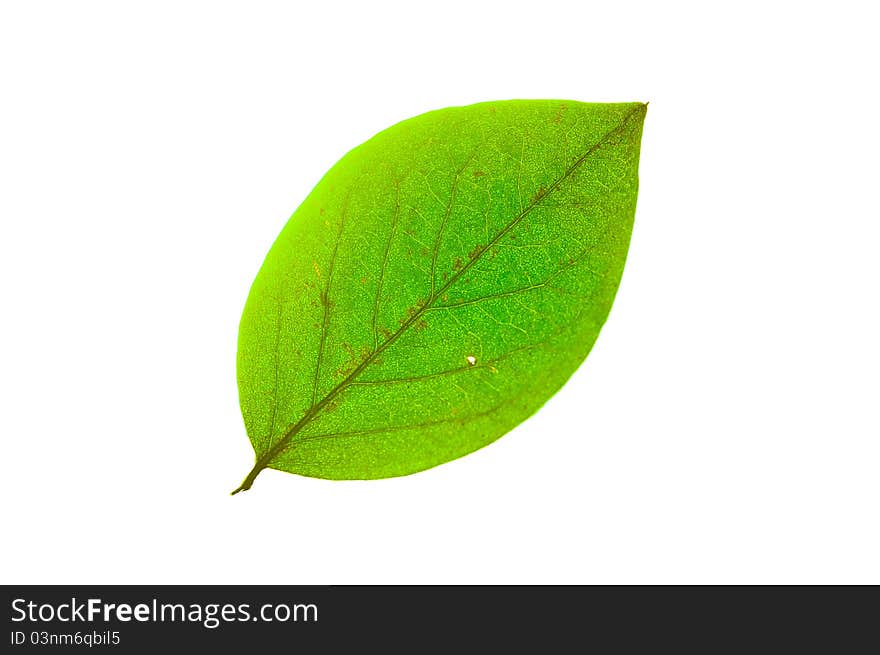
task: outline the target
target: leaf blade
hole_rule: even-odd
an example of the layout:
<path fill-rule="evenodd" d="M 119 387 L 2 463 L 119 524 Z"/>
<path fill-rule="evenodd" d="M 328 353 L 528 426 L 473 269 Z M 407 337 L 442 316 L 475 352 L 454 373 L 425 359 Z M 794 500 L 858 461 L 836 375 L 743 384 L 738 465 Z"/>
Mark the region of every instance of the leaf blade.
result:
<path fill-rule="evenodd" d="M 432 112 L 391 127 L 345 156 L 322 180 L 285 227 L 256 279 L 243 315 L 239 344 L 239 386 L 246 426 L 261 466 L 332 479 L 388 477 L 423 470 L 486 445 L 528 417 L 561 386 L 589 351 L 610 308 L 625 258 L 637 190 L 638 149 L 645 106 L 638 103 L 598 105 L 549 101 L 507 101 Z M 563 284 L 584 261 L 608 268 L 589 284 Z M 536 318 L 567 338 L 554 346 L 549 337 L 529 344 L 530 329 Z M 266 317 L 284 315 L 284 306 L 298 310 L 289 338 L 276 317 L 274 334 Z M 304 397 L 301 380 L 311 355 L 316 360 L 310 397 Z M 343 237 L 345 218 L 354 205 L 357 226 Z M 590 309 L 588 328 L 571 331 L 585 308 Z M 593 158 L 602 163 L 586 177 L 583 164 Z M 330 297 L 337 265 L 343 280 Z M 377 273 L 368 253 L 382 253 Z M 546 363 L 566 364 L 548 377 Z M 273 417 L 262 436 L 262 413 Z M 279 414 L 285 429 L 273 434 Z M 322 375 L 326 350 L 330 372 Z M 529 293 L 533 307 L 519 299 Z M 590 207 L 589 221 L 580 211 Z"/>

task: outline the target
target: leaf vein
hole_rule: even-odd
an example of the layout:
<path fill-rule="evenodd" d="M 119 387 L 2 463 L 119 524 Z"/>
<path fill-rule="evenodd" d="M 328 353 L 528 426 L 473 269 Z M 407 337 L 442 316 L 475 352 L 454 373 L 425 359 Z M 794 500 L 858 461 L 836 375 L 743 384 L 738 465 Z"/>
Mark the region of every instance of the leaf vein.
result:
<path fill-rule="evenodd" d="M 278 305 L 278 310 L 276 319 L 274 351 L 274 375 L 273 392 L 272 411 L 269 423 L 269 428 L 267 436 L 267 448 L 271 448 L 277 417 L 278 390 L 279 384 L 279 369 L 280 349 L 283 308 L 283 303 L 280 298 L 277 299 Z"/>
<path fill-rule="evenodd" d="M 449 198 L 446 204 L 444 214 L 434 242 L 432 256 L 430 277 L 431 275 L 431 295 L 433 296 L 435 290 L 436 278 L 436 268 L 438 256 L 446 226 L 454 204 L 458 187 L 462 174 L 467 167 L 473 160 L 482 144 L 480 144 L 473 150 L 468 158 L 456 172 L 453 181 Z"/>
<path fill-rule="evenodd" d="M 374 345 L 374 350 L 378 348 L 378 334 L 377 319 L 381 294 L 387 269 L 389 254 L 398 223 L 400 210 L 400 181 L 395 182 L 396 193 L 395 210 L 389 235 L 387 240 L 376 291 L 372 315 L 372 326 Z"/>
<path fill-rule="evenodd" d="M 349 194 L 345 201 L 333 249 L 328 267 L 327 281 L 320 295 L 321 302 L 323 309 L 323 317 L 319 342 L 318 354 L 314 377 L 312 396 L 312 407 L 316 404 L 317 395 L 328 331 L 331 305 L 330 296 L 336 259 L 348 209 L 351 194 Z"/>

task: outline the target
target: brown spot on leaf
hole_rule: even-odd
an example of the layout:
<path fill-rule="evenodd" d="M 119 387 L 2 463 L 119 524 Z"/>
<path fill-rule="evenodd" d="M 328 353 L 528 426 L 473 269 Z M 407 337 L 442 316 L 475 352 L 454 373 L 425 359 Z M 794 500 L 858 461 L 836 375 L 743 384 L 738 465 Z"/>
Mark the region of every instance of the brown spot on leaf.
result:
<path fill-rule="evenodd" d="M 453 270 L 457 271 L 461 269 L 463 266 L 463 262 L 462 260 L 459 256 L 454 262 L 453 266 Z"/>
<path fill-rule="evenodd" d="M 531 199 L 531 203 L 536 203 L 544 197 L 547 192 L 546 188 L 542 185 L 534 195 Z"/>
<path fill-rule="evenodd" d="M 567 105 L 563 103 L 559 107 L 555 115 L 551 120 L 555 125 L 561 122 L 563 115 L 567 109 Z"/>
<path fill-rule="evenodd" d="M 468 258 L 471 260 L 475 259 L 480 253 L 482 248 L 479 244 L 473 248 L 468 254 Z"/>
<path fill-rule="evenodd" d="M 403 325 L 415 315 L 419 312 L 420 308 L 424 305 L 425 301 L 420 299 L 416 304 L 411 306 L 407 308 L 405 317 L 398 320 L 399 325 Z"/>
<path fill-rule="evenodd" d="M 482 171 L 474 171 L 473 173 L 473 177 L 476 179 L 486 175 L 486 173 Z"/>
<path fill-rule="evenodd" d="M 348 365 L 350 366 L 341 366 L 334 371 L 334 374 L 338 377 L 344 378 L 351 374 L 356 367 Z"/>
<path fill-rule="evenodd" d="M 428 328 L 428 324 L 426 320 L 424 319 L 420 319 L 416 324 L 416 326 L 415 326 L 417 330 L 422 331 Z"/>

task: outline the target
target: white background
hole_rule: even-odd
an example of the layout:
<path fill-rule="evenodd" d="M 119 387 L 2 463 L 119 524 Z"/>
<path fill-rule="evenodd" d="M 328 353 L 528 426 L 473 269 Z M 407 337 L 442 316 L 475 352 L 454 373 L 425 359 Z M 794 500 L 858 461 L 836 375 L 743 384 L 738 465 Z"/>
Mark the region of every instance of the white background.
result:
<path fill-rule="evenodd" d="M 0 582 L 12 583 L 880 583 L 880 420 L 878 139 L 877 24 L 868 3 L 663 3 L 453 2 L 436 3 L 4 2 L 0 11 L 0 345 L 1 526 Z M 250 492 L 229 497 L 254 460 L 238 411 L 234 366 L 238 319 L 251 282 L 272 240 L 311 187 L 344 152 L 396 121 L 439 107 L 511 97 L 650 102 L 642 147 L 641 190 L 629 262 L 612 315 L 589 360 L 539 414 L 493 445 L 466 458 L 411 477 L 375 482 L 334 483 L 265 470 Z"/>

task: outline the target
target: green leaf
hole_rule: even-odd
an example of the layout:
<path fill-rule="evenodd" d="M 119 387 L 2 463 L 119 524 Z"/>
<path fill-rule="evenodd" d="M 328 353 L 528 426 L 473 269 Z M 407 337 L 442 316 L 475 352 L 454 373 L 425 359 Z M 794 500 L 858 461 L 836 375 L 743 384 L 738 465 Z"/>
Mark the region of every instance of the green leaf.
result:
<path fill-rule="evenodd" d="M 640 103 L 590 104 L 570 101 L 529 100 L 486 103 L 431 112 L 396 124 L 348 153 L 328 172 L 293 215 L 271 249 L 251 289 L 241 321 L 237 367 L 241 407 L 248 434 L 256 453 L 256 465 L 237 491 L 248 489 L 264 467 L 326 479 L 373 479 L 411 474 L 457 458 L 491 443 L 530 416 L 558 390 L 587 356 L 608 314 L 622 274 L 636 205 L 639 146 L 646 105 Z"/>

